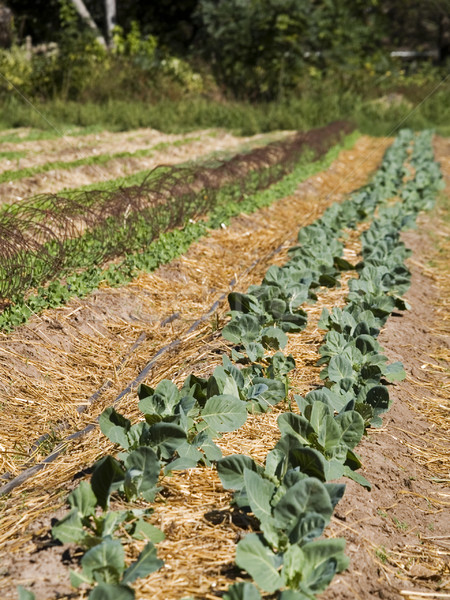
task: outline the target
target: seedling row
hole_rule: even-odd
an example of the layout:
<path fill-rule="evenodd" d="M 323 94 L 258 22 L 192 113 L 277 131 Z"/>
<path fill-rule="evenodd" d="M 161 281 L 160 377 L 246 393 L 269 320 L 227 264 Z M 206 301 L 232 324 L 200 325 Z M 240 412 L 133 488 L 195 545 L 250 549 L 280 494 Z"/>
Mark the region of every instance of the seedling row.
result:
<path fill-rule="evenodd" d="M 293 137 L 213 165 L 196 165 L 189 167 L 159 167 L 150 173 L 142 184 L 101 192 L 97 190 L 64 196 L 44 195 L 10 207 L 0 214 L 0 228 L 4 233 L 3 247 L 0 251 L 0 300 L 4 306 L 0 319 L 0 329 L 10 331 L 44 309 L 58 306 L 75 296 L 84 297 L 103 283 L 119 285 L 129 281 L 141 271 L 150 271 L 185 251 L 192 241 L 207 233 L 208 228 L 218 227 L 240 211 L 264 205 L 269 199 L 263 192 L 268 188 L 270 201 L 291 187 L 306 159 L 321 157 L 348 129 L 347 124 L 333 124 L 325 128 Z"/>

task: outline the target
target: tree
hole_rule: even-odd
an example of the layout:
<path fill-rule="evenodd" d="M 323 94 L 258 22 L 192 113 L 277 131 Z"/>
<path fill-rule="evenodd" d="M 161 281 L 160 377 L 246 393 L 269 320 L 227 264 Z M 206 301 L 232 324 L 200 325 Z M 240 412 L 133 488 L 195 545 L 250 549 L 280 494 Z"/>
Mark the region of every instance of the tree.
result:
<path fill-rule="evenodd" d="M 338 65 L 362 62 L 365 55 L 374 51 L 381 36 L 373 0 L 200 0 L 198 13 L 203 23 L 203 37 L 201 44 L 204 56 L 213 60 L 213 67 L 218 78 L 237 95 L 252 98 L 280 98 L 286 90 L 296 87 L 308 67 L 315 66 L 324 71 Z"/>
<path fill-rule="evenodd" d="M 381 9 L 385 17 L 389 35 L 389 46 L 394 47 L 406 47 L 413 50 L 436 50 L 438 62 L 442 62 L 449 56 L 450 44 L 450 0 L 398 0 L 394 1 L 382 0 Z"/>
<path fill-rule="evenodd" d="M 106 47 L 106 42 L 104 37 L 101 33 L 87 8 L 82 0 L 70 0 L 74 7 L 77 12 L 83 20 L 95 33 L 97 41 L 102 45 Z M 109 0 L 105 0 L 107 5 Z"/>
<path fill-rule="evenodd" d="M 112 33 L 113 29 L 116 24 L 117 15 L 116 6 L 116 0 L 105 0 L 105 5 L 106 25 L 107 35 L 109 43 L 111 44 L 112 37 Z"/>

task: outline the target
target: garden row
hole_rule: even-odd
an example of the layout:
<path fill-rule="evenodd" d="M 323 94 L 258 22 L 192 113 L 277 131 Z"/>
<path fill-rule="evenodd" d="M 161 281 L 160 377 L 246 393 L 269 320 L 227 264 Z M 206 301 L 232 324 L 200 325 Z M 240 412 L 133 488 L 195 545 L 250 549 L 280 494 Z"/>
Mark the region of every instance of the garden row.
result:
<path fill-rule="evenodd" d="M 8 182 L 11 182 L 56 170 L 69 170 L 84 166 L 98 166 L 107 164 L 111 161 L 119 159 L 132 158 L 150 157 L 156 152 L 189 144 L 200 139 L 199 137 L 185 137 L 185 138 L 168 142 L 161 142 L 148 148 L 141 148 L 134 151 L 124 151 L 120 152 L 96 154 L 68 161 L 59 160 L 42 162 L 32 166 L 22 168 L 10 169 L 6 169 L 0 172 L 0 184 Z M 27 151 L 22 151 L 0 152 L 0 159 L 16 160 L 19 164 L 20 159 L 26 157 Z M 40 157 L 41 162 L 43 157 Z"/>
<path fill-rule="evenodd" d="M 433 160 L 429 135 L 403 131 L 386 154 L 383 164 L 371 183 L 341 204 L 332 205 L 317 222 L 300 230 L 297 247 L 290 249 L 291 259 L 282 267 L 270 267 L 261 285 L 251 287 L 246 294 L 230 293 L 231 319 L 222 334 L 234 347 L 208 379 L 190 375 L 180 388 L 165 379 L 154 389 L 141 385 L 139 407 L 145 419 L 135 424 L 109 407 L 99 419 L 103 433 L 123 449 L 117 457 L 107 455 L 96 464 L 90 482 L 85 481 L 68 496 L 72 510 L 53 529 L 53 535 L 62 542 L 75 542 L 87 550 L 81 561 L 82 572 L 72 573 L 72 584 L 97 584 L 89 598 L 134 598 L 130 583 L 162 567 L 154 544 L 162 539 L 162 533 L 146 521 L 151 509 L 110 511 L 111 497 L 152 502 L 158 492 L 160 473 L 202 465 L 216 465 L 224 488 L 235 490 L 234 503 L 240 510 L 252 513 L 259 523 L 257 530 L 238 542 L 236 564 L 249 574 L 258 587 L 284 600 L 304 600 L 327 587 L 334 574 L 347 566 L 343 539 L 320 539 L 346 486 L 330 482 L 345 475 L 368 487 L 369 483 L 356 470 L 362 465 L 354 449 L 368 427 L 381 425 L 380 415 L 389 407 L 389 393 L 385 382 L 403 379 L 404 373 L 400 363 L 389 365 L 376 338 L 391 311 L 408 308 L 401 297 L 408 287 L 410 274 L 403 262 L 408 253 L 399 238 L 401 229 L 412 225 L 418 212 L 430 206 L 440 181 L 439 168 Z M 325 385 L 295 400 L 301 414 L 287 411 L 278 418 L 281 439 L 267 455 L 264 467 L 255 463 L 251 457 L 242 455 L 223 456 L 215 441 L 225 432 L 234 431 L 245 423 L 248 413 L 264 412 L 288 398 L 288 374 L 295 366 L 294 358 L 281 353 L 287 342 L 287 334 L 300 332 L 306 324 L 305 302 L 314 301 L 317 287 L 338 285 L 340 271 L 354 268 L 358 276 L 350 281 L 347 307 L 323 313 L 320 326 L 328 331 L 320 351 Z M 373 219 L 370 228 L 362 234 L 362 260 L 354 267 L 342 258 L 344 228 L 352 228 L 365 219 Z M 138 559 L 126 568 L 124 549 L 119 538 L 123 534 L 149 540 Z M 233 584 L 224 597 L 230 600 L 257 600 L 261 594 L 252 582 Z M 388 201 L 398 195 L 402 201 Z"/>
<path fill-rule="evenodd" d="M 287 140 L 270 144 L 226 161 L 188 167 L 157 167 L 141 185 L 104 191 L 80 192 L 73 196 L 63 197 L 51 195 L 34 198 L 27 202 L 13 205 L 0 214 L 0 298 L 6 306 L 0 316 L 0 328 L 7 331 L 27 321 L 31 315 L 46 308 L 58 306 L 74 296 L 84 296 L 104 282 L 110 285 L 123 284 L 136 276 L 139 271 L 150 270 L 184 252 L 192 241 L 204 235 L 209 227 L 217 227 L 255 202 L 254 195 L 267 188 L 271 199 L 291 191 L 305 160 L 321 156 L 348 131 L 349 125 L 336 123 L 324 128 L 293 136 Z M 269 201 L 261 197 L 257 206 Z M 29 293 L 30 288 L 38 288 L 34 293 Z M 106 266 L 105 261 L 116 259 Z"/>

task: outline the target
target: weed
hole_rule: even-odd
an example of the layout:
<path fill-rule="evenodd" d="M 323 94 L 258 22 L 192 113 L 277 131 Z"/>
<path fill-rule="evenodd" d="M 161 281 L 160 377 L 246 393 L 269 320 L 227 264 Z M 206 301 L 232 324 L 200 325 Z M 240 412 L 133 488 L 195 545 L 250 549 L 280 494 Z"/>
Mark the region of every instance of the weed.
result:
<path fill-rule="evenodd" d="M 388 552 L 387 552 L 385 547 L 381 546 L 375 550 L 375 554 L 380 561 L 385 565 L 388 561 Z"/>
<path fill-rule="evenodd" d="M 409 524 L 403 521 L 401 521 L 394 516 L 393 515 L 392 519 L 396 527 L 401 531 L 407 531 L 409 528 Z"/>

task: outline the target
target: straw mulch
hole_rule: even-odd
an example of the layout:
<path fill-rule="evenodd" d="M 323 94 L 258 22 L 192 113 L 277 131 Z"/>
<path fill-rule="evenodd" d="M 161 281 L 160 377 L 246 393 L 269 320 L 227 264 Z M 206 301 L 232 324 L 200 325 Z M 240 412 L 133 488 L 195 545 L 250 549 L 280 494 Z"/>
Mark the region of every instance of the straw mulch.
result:
<path fill-rule="evenodd" d="M 93 300 L 74 301 L 67 307 L 47 312 L 19 331 L 0 339 L 0 378 L 8 397 L 0 415 L 4 467 L 17 474 L 23 467 L 30 441 L 60 422 L 68 422 L 71 430 L 79 429 L 97 416 L 136 375 L 159 347 L 180 336 L 183 342 L 176 351 L 165 354 L 146 382 L 153 386 L 165 376 L 181 382 L 187 373 L 207 374 L 221 359 L 216 351 L 224 349 L 224 342 L 214 329 L 224 323 L 226 307 L 223 303 L 217 314 L 187 337 L 185 332 L 193 320 L 201 316 L 240 272 L 236 289 L 245 290 L 249 284 L 260 281 L 269 264 L 285 261 L 287 248 L 298 228 L 316 219 L 327 206 L 367 180 L 367 175 L 377 167 L 388 142 L 362 137 L 351 151 L 343 152 L 328 171 L 312 178 L 300 186 L 296 194 L 250 216 L 239 216 L 228 229 L 211 232 L 209 237 L 195 244 L 184 257 L 152 274 L 144 274 L 126 288 L 100 291 Z M 166 559 L 168 566 L 141 583 L 138 596 L 157 598 L 181 598 L 194 589 L 206 598 L 217 589 L 224 589 L 232 578 L 227 577 L 226 568 L 232 565 L 237 532 L 229 506 L 230 496 L 222 491 L 214 470 L 195 469 L 163 480 L 166 499 L 156 502 L 154 519 L 166 532 L 167 538 L 160 546 L 161 557 Z M 105 453 L 113 451 L 112 445 L 96 430 L 69 446 L 65 454 L 2 501 L 0 537 L 1 552 L 33 552 L 37 530 L 31 532 L 30 525 L 60 506 L 75 474 Z M 323 305 L 333 306 L 343 301 L 346 292 L 342 289 L 326 290 L 318 303 L 308 308 L 311 315 L 307 330 L 291 339 L 289 349 L 299 363 L 292 383 L 299 393 L 305 393 L 317 381 L 316 350 L 322 336 L 314 326 Z M 247 452 L 260 461 L 277 440 L 276 410 L 271 414 L 251 417 L 242 429 L 219 440 L 224 453 Z M 75 410 L 106 381 L 111 381 L 111 387 L 81 417 Z M 128 394 L 117 407 L 131 419 L 138 417 L 135 394 Z M 137 297 L 140 314 L 121 313 L 119 309 Z M 130 347 L 143 331 L 147 337 L 137 350 L 127 356 Z M 276 258 L 266 258 L 284 239 L 287 247 Z M 181 316 L 163 328 L 160 321 L 176 312 Z M 357 240 L 350 238 L 348 257 L 357 253 Z M 11 358 L 22 372 L 19 377 L 11 375 Z M 19 362 L 26 357 L 28 361 L 27 370 Z M 15 422 L 14 432 L 6 424 Z M 256 258 L 263 259 L 250 269 Z"/>
<path fill-rule="evenodd" d="M 181 135 L 166 134 L 150 129 L 144 129 L 131 132 L 82 136 L 74 138 L 65 137 L 66 148 L 61 152 L 61 139 L 15 144 L 1 144 L 16 150 L 27 150 L 27 156 L 19 159 L 18 164 L 21 169 L 58 161 L 68 162 L 100 155 L 127 152 L 134 152 L 154 146 L 156 150 L 147 156 L 134 156 L 122 158 L 113 158 L 104 164 L 82 165 L 68 169 L 60 168 L 47 172 L 39 173 L 17 180 L 0 184 L 0 199 L 9 203 L 41 193 L 55 193 L 68 188 L 75 188 L 130 175 L 137 172 L 152 169 L 159 164 L 173 164 L 185 162 L 216 152 L 224 153 L 265 144 L 269 141 L 283 138 L 293 132 L 275 132 L 271 134 L 261 134 L 249 137 L 238 137 L 223 131 L 199 131 Z M 0 173 L 11 168 L 11 161 L 0 160 Z M 158 148 L 158 143 L 169 146 Z"/>
<path fill-rule="evenodd" d="M 223 492 L 219 479 L 213 469 L 194 469 L 165 479 L 163 496 L 170 502 L 170 511 L 165 503 L 158 502 L 154 512 L 155 523 L 166 532 L 167 539 L 158 545 L 158 555 L 166 560 L 166 567 L 137 584 L 138 597 L 160 600 L 182 598 L 188 594 L 207 599 L 217 598 L 216 592 L 227 589 L 239 573 L 234 564 L 236 544 L 250 526 L 238 519 L 239 513 L 235 513 L 230 506 L 231 495 Z M 320 382 L 317 361 L 320 356 L 318 352 L 324 334 L 316 327 L 323 307 L 343 306 L 348 292 L 346 282 L 354 273 L 344 273 L 341 280 L 342 287 L 334 289 L 323 289 L 316 304 L 306 307 L 308 318 L 307 328 L 299 334 L 291 335 L 285 353 L 293 353 L 298 367 L 290 375 L 292 411 L 297 409 L 293 397 L 294 393 L 305 394 Z M 272 449 L 279 437 L 279 432 L 276 422 L 279 415 L 290 408 L 285 404 L 264 415 L 250 415 L 245 425 L 237 431 L 224 435 L 218 442 L 224 454 L 243 453 L 251 456 L 258 462 L 263 463 L 268 451 Z M 357 233 L 349 231 L 346 258 L 356 257 L 360 247 Z"/>

